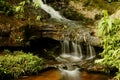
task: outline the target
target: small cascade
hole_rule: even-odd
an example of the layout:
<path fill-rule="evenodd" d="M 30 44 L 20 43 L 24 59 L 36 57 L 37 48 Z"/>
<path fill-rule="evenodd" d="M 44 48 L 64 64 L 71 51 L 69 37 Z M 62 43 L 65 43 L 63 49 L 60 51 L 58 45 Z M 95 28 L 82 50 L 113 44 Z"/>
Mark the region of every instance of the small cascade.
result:
<path fill-rule="evenodd" d="M 90 60 L 94 58 L 95 56 L 95 51 L 93 47 L 94 46 L 88 45 L 86 44 L 84 47 L 86 51 L 82 51 L 82 45 L 76 41 L 72 41 L 68 38 L 64 40 L 64 42 L 63 40 L 61 44 L 62 46 L 62 54 L 58 57 L 56 58 L 57 60 L 62 62 L 67 63 L 66 66 L 68 68 L 64 69 L 60 67 L 59 66 L 60 73 L 61 71 L 61 76 L 62 76 L 61 80 L 80 80 L 81 76 L 79 69 L 80 68 L 77 68 L 71 65 L 72 62 L 77 62 L 82 61 L 84 57 L 83 58 L 83 54 L 85 56 L 85 60 Z M 86 53 L 83 53 L 84 52 Z"/>
<path fill-rule="evenodd" d="M 34 3 L 38 3 L 39 4 L 41 9 L 42 9 L 46 12 L 51 15 L 51 17 L 58 20 L 59 21 L 63 20 L 67 20 L 67 19 L 61 16 L 59 12 L 55 10 L 50 6 L 44 3 L 43 2 L 42 0 L 33 0 Z M 45 0 L 44 0 L 45 3 L 47 1 Z"/>
<path fill-rule="evenodd" d="M 61 41 L 62 49 L 62 54 L 60 56 L 56 58 L 58 61 L 65 62 L 78 62 L 82 60 L 83 56 L 81 45 L 79 43 L 71 41 L 70 39 L 65 39 L 62 43 Z"/>
<path fill-rule="evenodd" d="M 80 73 L 79 68 L 77 68 L 73 70 L 66 70 L 61 68 L 59 69 L 61 72 L 62 77 L 61 80 L 80 80 Z"/>
<path fill-rule="evenodd" d="M 62 46 L 62 53 L 70 53 L 69 42 L 68 40 L 63 40 L 65 41 L 61 44 Z M 63 45 L 63 43 L 64 43 L 64 44 Z"/>
<path fill-rule="evenodd" d="M 95 51 L 93 47 L 94 46 L 88 45 L 87 46 L 87 60 L 92 59 L 96 56 Z"/>
<path fill-rule="evenodd" d="M 90 45 L 87 45 L 83 47 L 86 49 L 82 50 L 83 49 L 81 44 L 80 43 L 76 41 L 72 41 L 68 38 L 69 39 L 65 39 L 65 40 L 61 42 L 62 48 L 62 54 L 58 57 L 55 59 L 61 62 L 69 62 L 67 63 L 72 62 L 78 62 L 84 60 L 90 60 L 94 58 L 95 58 L 96 54 L 95 53 L 94 47 Z"/>
<path fill-rule="evenodd" d="M 78 26 L 82 28 L 82 27 L 78 22 L 70 20 L 61 15 L 60 14 L 60 13 L 50 6 L 44 3 L 46 3 L 46 0 L 41 1 L 43 0 L 33 0 L 34 3 L 39 4 L 40 8 L 46 12 L 46 13 L 50 14 L 51 18 L 54 19 L 55 19 L 55 21 L 72 27 L 77 27 Z"/>
<path fill-rule="evenodd" d="M 77 43 L 77 40 L 76 42 L 72 42 L 72 44 L 73 50 L 72 55 L 81 57 L 82 58 L 83 57 L 82 53 L 82 49 L 80 44 Z"/>

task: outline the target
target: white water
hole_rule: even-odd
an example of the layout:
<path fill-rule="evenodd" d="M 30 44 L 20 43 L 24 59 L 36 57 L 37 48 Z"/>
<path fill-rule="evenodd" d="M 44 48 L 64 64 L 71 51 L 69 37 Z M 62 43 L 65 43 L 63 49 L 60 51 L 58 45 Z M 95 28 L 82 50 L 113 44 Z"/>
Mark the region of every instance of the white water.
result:
<path fill-rule="evenodd" d="M 96 56 L 95 51 L 93 47 L 94 46 L 88 45 L 87 48 L 87 60 L 92 59 Z"/>
<path fill-rule="evenodd" d="M 37 2 L 40 6 L 40 8 L 44 10 L 46 12 L 51 15 L 51 17 L 60 21 L 64 20 L 68 20 L 67 19 L 61 16 L 59 12 L 55 10 L 50 6 L 46 4 L 43 3 L 42 0 L 33 0 L 33 2 Z"/>
<path fill-rule="evenodd" d="M 83 26 L 78 23 L 78 22 L 70 20 L 62 16 L 61 15 L 60 13 L 50 6 L 46 4 L 45 5 L 46 1 L 47 0 L 44 0 L 45 3 L 44 4 L 42 0 L 33 0 L 34 3 L 38 3 L 41 9 L 43 9 L 46 13 L 50 14 L 51 18 L 56 20 L 53 21 L 57 22 L 67 25 L 70 27 L 70 26 L 73 27 L 77 27 L 78 26 L 82 28 Z"/>
<path fill-rule="evenodd" d="M 80 44 L 77 43 L 77 40 L 76 42 L 72 42 L 73 50 L 72 55 L 74 56 L 78 56 L 82 58 L 83 57 L 82 53 L 82 49 Z"/>
<path fill-rule="evenodd" d="M 59 69 L 61 71 L 62 79 L 60 80 L 80 80 L 80 73 L 79 68 L 74 69 L 76 70 L 71 70 Z"/>
<path fill-rule="evenodd" d="M 69 61 L 72 62 L 78 62 L 82 60 L 83 58 L 83 54 L 84 56 L 81 46 L 77 41 L 75 42 L 70 41 L 70 39 L 68 38 L 64 40 L 62 44 L 62 54 L 58 57 L 57 58 L 58 61 L 69 62 Z M 38 3 L 41 9 L 42 9 L 47 12 L 47 13 L 51 15 L 51 17 L 59 21 L 60 22 L 66 23 L 68 25 L 73 27 L 74 26 L 78 26 L 72 21 L 67 19 L 60 15 L 60 13 L 52 8 L 52 7 L 44 3 L 43 2 L 42 0 L 33 0 L 34 3 Z M 88 45 L 86 51 L 86 56 L 85 54 L 87 61 L 89 59 L 93 59 L 95 57 L 95 53 L 94 48 L 90 45 Z M 44 0 L 45 3 L 47 1 L 45 0 Z"/>
<path fill-rule="evenodd" d="M 76 42 L 73 42 L 68 39 L 66 39 L 61 43 L 62 47 L 62 54 L 58 57 L 56 59 L 61 62 L 78 62 L 82 60 L 83 56 L 82 52 L 81 45 Z"/>
<path fill-rule="evenodd" d="M 74 42 L 70 41 L 69 39 L 66 39 L 62 42 L 61 46 L 62 44 L 62 54 L 58 57 L 55 59 L 61 62 L 69 62 L 67 63 L 78 62 L 84 60 L 89 60 L 94 58 L 95 56 L 95 51 L 93 47 L 94 46 L 88 45 L 83 47 L 85 48 L 84 51 L 85 49 L 84 54 L 81 46 L 79 43 L 76 42 L 78 41 Z"/>

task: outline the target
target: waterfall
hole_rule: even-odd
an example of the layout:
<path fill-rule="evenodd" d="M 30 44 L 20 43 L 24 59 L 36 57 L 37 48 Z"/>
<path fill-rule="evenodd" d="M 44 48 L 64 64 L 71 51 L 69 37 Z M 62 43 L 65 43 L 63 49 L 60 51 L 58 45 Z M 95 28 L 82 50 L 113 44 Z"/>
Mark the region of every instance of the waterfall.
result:
<path fill-rule="evenodd" d="M 44 1 L 41 0 L 33 0 L 33 2 L 38 3 L 41 9 L 42 9 L 46 12 L 51 15 L 51 17 L 60 21 L 64 20 L 68 20 L 67 19 L 61 16 L 59 12 L 55 10 L 50 6 L 42 2 Z"/>
<path fill-rule="evenodd" d="M 79 68 L 77 68 L 73 70 L 69 70 L 61 69 L 62 68 L 58 69 L 61 71 L 62 79 L 60 80 L 80 80 L 80 73 Z"/>
<path fill-rule="evenodd" d="M 87 60 L 92 59 L 97 55 L 95 55 L 95 51 L 93 47 L 94 46 L 89 45 L 87 45 Z"/>
<path fill-rule="evenodd" d="M 69 40 L 71 39 L 68 37 L 64 39 L 61 43 L 62 48 L 61 50 L 62 54 L 56 58 L 56 60 L 64 63 L 64 62 L 66 63 L 67 61 L 67 64 L 70 63 L 70 66 L 72 62 L 78 62 L 82 61 L 84 57 L 82 56 L 84 55 L 86 60 L 93 59 L 95 57 L 95 53 L 94 49 L 91 45 L 87 45 L 84 50 L 87 50 L 85 51 L 82 50 L 82 44 L 81 46 L 80 42 L 76 41 Z M 50 6 L 44 3 L 43 2 L 42 0 L 33 0 L 33 2 L 38 3 L 41 9 L 43 9 L 46 13 L 50 14 L 51 18 L 55 19 L 60 22 L 70 27 L 79 27 L 82 31 L 83 29 L 82 29 L 83 25 L 82 27 L 79 23 L 75 23 L 77 22 L 64 18 L 66 17 L 61 16 L 59 12 L 55 10 Z M 63 80 L 80 80 L 80 72 L 78 68 L 77 68 L 73 70 L 67 69 L 69 70 L 67 70 L 60 68 L 59 70 L 61 71 L 62 79 Z M 88 31 L 87 30 L 87 27 L 86 30 L 84 27 L 84 30 Z M 47 1 L 45 0 L 44 0 L 45 3 Z M 82 52 L 86 52 L 85 54 Z"/>
<path fill-rule="evenodd" d="M 70 41 L 70 39 L 65 39 L 62 43 L 61 41 L 62 49 L 62 54 L 60 56 L 56 58 L 58 61 L 67 62 L 78 62 L 82 60 L 83 56 L 82 49 L 80 44 L 76 42 Z"/>
<path fill-rule="evenodd" d="M 89 45 L 84 46 L 85 50 L 84 48 L 85 51 L 82 50 L 82 45 L 76 41 L 75 42 L 71 41 L 69 40 L 71 39 L 65 39 L 65 40 L 61 42 L 62 48 L 62 54 L 55 59 L 61 62 L 68 62 L 68 63 L 72 62 L 70 63 L 74 62 L 78 62 L 84 60 L 89 60 L 93 59 L 96 55 L 95 56 L 95 51 L 93 46 Z M 84 54 L 84 58 L 83 56 Z"/>
<path fill-rule="evenodd" d="M 76 42 L 72 42 L 73 51 L 72 55 L 81 57 L 82 59 L 83 55 L 82 57 L 82 52 L 81 45 Z"/>
<path fill-rule="evenodd" d="M 69 41 L 67 40 L 63 40 L 65 41 L 61 44 L 62 46 L 62 53 L 69 53 L 70 52 L 69 49 L 70 51 L 69 45 Z M 64 44 L 63 45 L 63 43 L 64 43 Z"/>
<path fill-rule="evenodd" d="M 44 0 L 45 3 L 44 4 L 42 0 L 33 0 L 34 3 L 39 4 L 40 8 L 46 12 L 46 13 L 50 14 L 50 15 L 52 19 L 56 19 L 53 21 L 56 21 L 65 25 L 68 25 L 70 28 L 70 26 L 73 27 L 77 27 L 78 26 L 82 28 L 83 26 L 78 22 L 70 20 L 60 15 L 60 13 L 50 6 L 46 4 L 45 5 L 46 1 L 47 0 Z"/>

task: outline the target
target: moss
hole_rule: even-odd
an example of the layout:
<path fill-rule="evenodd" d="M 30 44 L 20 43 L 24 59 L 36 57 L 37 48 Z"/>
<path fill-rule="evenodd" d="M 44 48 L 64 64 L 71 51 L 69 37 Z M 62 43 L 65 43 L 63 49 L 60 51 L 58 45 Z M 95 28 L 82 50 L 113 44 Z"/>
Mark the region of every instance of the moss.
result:
<path fill-rule="evenodd" d="M 0 56 L 0 76 L 1 80 L 6 80 L 10 79 L 9 80 L 14 78 L 18 78 L 20 76 L 26 75 L 37 74 L 39 71 L 43 69 L 42 64 L 43 66 L 43 60 L 40 58 L 31 54 L 32 53 L 25 53 L 21 51 L 17 51 L 11 52 L 7 50 L 3 52 L 5 55 Z"/>

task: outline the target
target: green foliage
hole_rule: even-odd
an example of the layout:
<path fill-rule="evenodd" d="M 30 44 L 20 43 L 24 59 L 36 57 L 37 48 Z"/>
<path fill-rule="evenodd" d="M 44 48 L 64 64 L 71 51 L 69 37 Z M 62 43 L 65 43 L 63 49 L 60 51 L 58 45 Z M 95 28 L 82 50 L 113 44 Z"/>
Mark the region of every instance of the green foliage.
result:
<path fill-rule="evenodd" d="M 28 19 L 29 23 L 31 23 L 29 19 L 30 19 L 30 13 L 31 15 L 30 10 L 31 10 L 33 9 L 28 9 L 31 5 L 31 0 L 13 0 L 13 2 L 10 2 L 10 0 L 0 0 L 0 14 L 10 15 L 14 15 L 16 18 L 19 18 L 23 20 Z M 40 3 L 39 0 L 35 0 L 34 4 L 33 2 L 33 7 L 38 8 L 40 7 Z M 35 17 L 34 20 L 39 21 L 40 21 L 41 17 L 42 16 L 37 16 L 35 20 Z M 37 14 L 35 12 L 35 15 L 34 16 Z M 34 15 L 34 12 L 32 12 L 33 13 Z"/>
<path fill-rule="evenodd" d="M 26 3 L 29 4 L 30 2 L 30 0 L 24 0 L 22 1 L 18 4 L 17 5 L 13 4 L 14 5 L 10 4 L 11 3 L 5 0 L 0 0 L 0 13 L 8 15 L 11 14 L 15 14 L 20 13 L 18 14 L 24 13 L 24 7 Z M 19 17 L 23 17 L 23 15 L 19 15 Z"/>
<path fill-rule="evenodd" d="M 9 50 L 5 50 L 4 53 L 6 55 L 1 55 L 0 58 L 0 76 L 1 80 L 7 80 L 5 79 L 9 80 L 7 79 L 11 80 L 8 78 L 18 78 L 20 76 L 25 75 L 29 75 L 35 73 L 39 73 L 37 72 L 44 68 L 42 67 L 43 63 L 43 60 L 40 58 L 36 56 L 34 56 L 30 53 L 25 53 L 21 51 L 17 51 L 11 52 Z"/>
<path fill-rule="evenodd" d="M 9 3 L 4 0 L 0 0 L 0 14 L 3 14 L 8 15 L 13 13 L 13 11 L 12 7 Z"/>
<path fill-rule="evenodd" d="M 119 80 L 120 78 L 120 63 L 119 65 L 120 61 L 120 19 L 111 19 L 108 15 L 107 11 L 104 10 L 103 13 L 104 13 L 104 17 L 100 23 L 98 28 L 99 32 L 99 37 L 101 37 L 102 43 L 104 50 L 101 54 L 101 55 L 103 58 L 103 59 L 96 61 L 100 63 L 101 63 L 101 64 L 106 66 L 107 67 L 113 68 L 114 67 L 118 69 L 117 76 L 115 78 Z"/>
<path fill-rule="evenodd" d="M 38 0 L 34 0 L 34 4 L 35 8 L 39 8 L 40 6 L 40 1 Z"/>
<path fill-rule="evenodd" d="M 15 6 L 15 12 L 20 13 L 18 12 L 23 13 L 24 11 L 24 9 L 25 1 L 23 1 L 19 3 L 19 6 Z"/>
<path fill-rule="evenodd" d="M 13 6 L 14 11 L 16 15 L 15 14 L 16 18 L 20 18 L 23 19 L 24 17 L 24 7 L 26 3 L 30 3 L 29 0 L 26 1 L 26 0 L 22 1 L 18 4 L 19 5 Z"/>
<path fill-rule="evenodd" d="M 99 29 L 98 28 L 99 32 L 99 35 L 102 36 L 109 35 L 110 30 L 111 32 L 112 26 L 112 22 L 108 15 L 107 11 L 105 10 L 103 10 L 104 16 L 103 20 L 100 22 L 98 27 Z"/>

